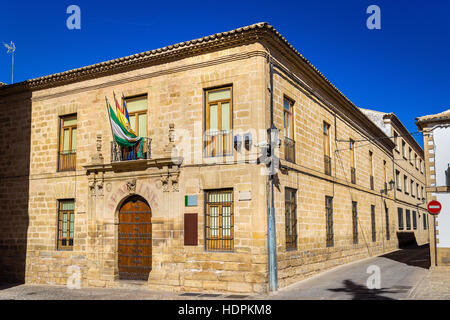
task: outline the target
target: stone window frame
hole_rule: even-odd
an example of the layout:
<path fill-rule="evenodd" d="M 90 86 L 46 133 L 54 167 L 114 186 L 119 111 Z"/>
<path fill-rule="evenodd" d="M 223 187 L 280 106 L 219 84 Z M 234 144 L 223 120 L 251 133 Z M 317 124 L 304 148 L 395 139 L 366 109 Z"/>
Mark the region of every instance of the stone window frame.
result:
<path fill-rule="evenodd" d="M 233 84 L 227 84 L 223 85 L 206 88 L 203 88 L 204 103 L 204 107 L 203 144 L 203 156 L 207 158 L 214 157 L 232 156 L 234 151 L 233 144 L 234 108 L 234 91 Z M 218 126 L 222 126 L 221 118 L 222 112 L 222 103 L 229 103 L 229 113 L 230 119 L 229 128 L 230 126 L 229 133 L 223 133 L 220 135 L 211 136 L 212 142 L 218 136 L 222 138 L 222 142 L 218 142 L 222 149 L 217 154 L 214 149 L 212 152 L 207 142 L 206 135 L 210 133 L 210 106 L 209 95 L 211 92 L 230 89 L 230 99 L 215 100 L 211 104 L 218 104 Z M 223 130 L 218 130 L 218 132 L 225 131 Z"/>
<path fill-rule="evenodd" d="M 326 247 L 333 247 L 334 245 L 334 237 L 333 216 L 333 197 L 331 196 L 325 196 L 325 208 L 326 228 Z"/>
<path fill-rule="evenodd" d="M 60 115 L 58 118 L 58 126 L 59 124 L 58 133 L 58 146 L 57 169 L 58 172 L 69 171 L 76 171 L 76 149 L 72 151 L 72 145 L 73 141 L 72 136 L 72 131 L 75 129 L 78 135 L 78 118 L 77 113 L 72 113 L 70 114 Z M 64 150 L 64 132 L 67 128 L 69 131 L 69 148 L 68 150 Z M 70 125 L 64 126 L 64 120 L 76 120 L 75 125 Z M 64 166 L 61 164 L 67 162 L 70 164 Z M 68 153 L 64 152 L 68 151 Z"/>
<path fill-rule="evenodd" d="M 57 202 L 57 217 L 56 215 L 57 221 L 56 228 L 57 232 L 56 237 L 56 251 L 73 251 L 74 244 L 75 222 L 75 199 L 71 198 L 66 199 L 58 199 Z M 69 236 L 63 237 L 64 230 L 62 228 L 64 222 L 63 215 L 64 213 L 69 214 L 68 229 L 66 226 L 66 233 L 69 233 Z M 73 202 L 73 210 L 62 210 L 63 203 Z M 71 223 L 73 227 L 72 230 L 72 237 L 71 234 Z M 66 244 L 63 244 L 63 241 L 67 241 Z M 73 215 L 73 221 L 72 217 Z"/>
<path fill-rule="evenodd" d="M 297 242 L 298 238 L 298 234 L 297 227 L 298 229 L 297 218 L 297 189 L 290 188 L 285 186 L 285 243 L 287 251 L 297 250 L 298 246 Z M 290 197 L 287 196 L 290 195 Z"/>
<path fill-rule="evenodd" d="M 234 252 L 234 191 L 231 187 L 224 189 L 215 189 L 205 190 L 204 195 L 205 210 L 204 221 L 204 249 L 208 252 Z M 217 238 L 215 235 L 211 235 L 211 213 L 210 209 L 213 207 L 217 207 L 219 211 L 217 220 L 218 226 L 218 230 Z M 223 227 L 224 220 L 223 219 L 223 207 L 230 207 L 230 222 L 229 235 L 224 235 L 223 232 L 224 228 Z M 208 201 L 210 194 L 220 195 L 221 194 L 228 194 L 232 197 L 230 201 Z"/>

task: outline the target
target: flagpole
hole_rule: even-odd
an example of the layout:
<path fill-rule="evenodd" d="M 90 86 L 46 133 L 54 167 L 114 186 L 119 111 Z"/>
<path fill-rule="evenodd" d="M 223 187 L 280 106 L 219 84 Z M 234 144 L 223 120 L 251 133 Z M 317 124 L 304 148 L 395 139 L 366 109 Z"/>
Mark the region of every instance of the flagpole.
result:
<path fill-rule="evenodd" d="M 106 106 L 109 118 L 108 120 L 110 124 L 111 131 L 113 140 L 114 142 L 114 133 L 112 128 L 111 119 L 110 110 L 109 110 L 107 97 L 105 95 Z"/>

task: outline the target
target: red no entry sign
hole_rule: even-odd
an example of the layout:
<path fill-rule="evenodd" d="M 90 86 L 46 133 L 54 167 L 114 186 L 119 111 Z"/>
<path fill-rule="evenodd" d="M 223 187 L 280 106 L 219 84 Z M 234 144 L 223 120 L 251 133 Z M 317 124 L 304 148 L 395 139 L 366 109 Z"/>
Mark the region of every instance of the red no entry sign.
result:
<path fill-rule="evenodd" d="M 433 200 L 434 201 L 430 201 L 427 208 L 428 208 L 429 213 L 435 215 L 439 214 L 442 208 L 440 202 Z"/>

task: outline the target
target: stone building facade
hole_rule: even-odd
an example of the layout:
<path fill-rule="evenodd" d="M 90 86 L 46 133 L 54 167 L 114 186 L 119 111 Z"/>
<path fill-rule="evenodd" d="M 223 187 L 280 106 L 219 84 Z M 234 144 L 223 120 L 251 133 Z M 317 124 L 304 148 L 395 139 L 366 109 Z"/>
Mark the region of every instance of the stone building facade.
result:
<path fill-rule="evenodd" d="M 436 200 L 440 202 L 442 207 L 441 212 L 430 220 L 430 254 L 432 266 L 443 267 L 450 267 L 450 220 L 449 216 L 450 198 L 450 150 L 449 146 L 450 138 L 450 110 L 448 110 L 437 114 L 424 116 L 416 118 L 416 124 L 418 128 L 423 134 L 425 154 L 425 162 L 427 177 L 427 192 L 429 201 Z"/>
<path fill-rule="evenodd" d="M 393 139 L 395 146 L 393 152 L 393 170 L 391 175 L 395 184 L 394 193 L 396 204 L 395 212 L 392 213 L 397 216 L 397 230 L 400 243 L 406 245 L 414 241 L 419 245 L 427 244 L 429 241 L 428 227 L 429 219 L 427 208 L 427 197 L 425 187 L 426 188 L 424 151 L 394 113 L 385 113 L 377 111 L 365 109 L 360 109 L 366 115 L 384 131 L 387 135 Z"/>
<path fill-rule="evenodd" d="M 267 229 L 268 179 L 265 163 L 261 163 L 261 142 L 267 141 L 266 130 L 270 125 L 272 91 L 274 124 L 280 129 L 281 147 L 275 151 L 281 162 L 276 177 L 275 197 L 277 266 L 280 287 L 343 263 L 398 249 L 396 192 L 387 187 L 395 169 L 394 142 L 302 56 L 270 24 L 261 23 L 250 26 L 82 68 L 2 87 L 0 91 L 0 107 L 11 112 L 1 114 L 0 138 L 16 143 L 0 145 L 0 197 L 6 209 L 0 215 L 0 237 L 2 278 L 42 284 L 68 284 L 79 278 L 81 286 L 112 287 L 123 285 L 125 276 L 147 269 L 143 286 L 159 290 L 239 292 L 266 292 L 268 279 Z M 145 158 L 136 160 L 129 150 L 118 149 L 112 138 L 105 97 L 114 105 L 114 94 L 134 111 L 135 128 L 145 136 Z"/>

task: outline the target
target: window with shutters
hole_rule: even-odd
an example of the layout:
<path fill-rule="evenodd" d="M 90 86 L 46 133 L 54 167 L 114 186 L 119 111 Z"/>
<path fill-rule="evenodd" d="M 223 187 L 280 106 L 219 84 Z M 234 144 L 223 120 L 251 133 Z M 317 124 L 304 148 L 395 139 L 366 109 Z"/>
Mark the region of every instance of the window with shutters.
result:
<path fill-rule="evenodd" d="M 283 105 L 283 111 L 284 133 L 284 144 L 285 160 L 291 162 L 295 163 L 295 150 L 294 129 L 294 123 L 293 116 L 294 118 L 293 110 L 294 102 L 290 99 L 284 96 Z"/>
<path fill-rule="evenodd" d="M 285 188 L 285 222 L 286 244 L 286 250 L 295 250 L 297 247 L 297 230 L 296 197 L 296 190 L 289 188 Z"/>
<path fill-rule="evenodd" d="M 403 211 L 403 209 L 402 208 L 398 208 L 398 228 L 399 230 L 403 230 L 404 228 Z"/>
<path fill-rule="evenodd" d="M 426 230 L 427 230 L 427 213 L 423 213 L 423 229 Z"/>
<path fill-rule="evenodd" d="M 326 196 L 325 199 L 326 219 L 326 246 L 329 247 L 333 247 L 334 245 L 334 241 L 333 220 L 333 198 L 329 196 Z"/>
<path fill-rule="evenodd" d="M 139 96 L 135 97 L 125 98 L 126 107 L 128 112 L 130 125 L 134 132 L 140 137 L 147 137 L 147 109 L 148 111 L 147 95 Z"/>
<path fill-rule="evenodd" d="M 397 187 L 397 190 L 401 191 L 401 183 L 400 174 L 399 170 L 396 170 L 395 173 L 395 179 L 396 179 L 395 183 Z"/>
<path fill-rule="evenodd" d="M 411 230 L 411 217 L 410 210 L 406 209 L 406 228 L 407 230 Z"/>
<path fill-rule="evenodd" d="M 369 181 L 371 191 L 372 190 L 374 190 L 374 176 L 373 159 L 373 152 L 369 151 L 369 164 L 370 176 Z"/>
<path fill-rule="evenodd" d="M 390 240 L 390 229 L 389 218 L 390 220 L 389 214 L 389 210 L 386 206 L 385 209 L 385 214 L 386 230 L 386 240 Z"/>
<path fill-rule="evenodd" d="M 357 202 L 353 201 L 352 202 L 352 220 L 353 238 L 353 243 L 356 244 L 358 243 L 358 223 L 357 206 Z"/>
<path fill-rule="evenodd" d="M 372 237 L 372 241 L 375 242 L 376 242 L 376 221 L 375 210 L 375 206 L 373 205 L 371 205 L 371 223 Z"/>
<path fill-rule="evenodd" d="M 233 127 L 232 86 L 215 89 L 205 90 L 205 98 L 206 102 L 205 119 L 204 146 L 204 157 L 210 157 L 233 155 L 233 135 L 232 131 Z"/>
<path fill-rule="evenodd" d="M 355 141 L 351 139 L 350 140 L 350 160 L 351 166 L 350 170 L 351 176 L 351 183 L 356 184 L 356 173 L 355 162 L 356 164 L 355 157 Z"/>
<path fill-rule="evenodd" d="M 58 200 L 58 231 L 57 250 L 73 250 L 74 234 L 74 217 L 75 219 L 74 210 L 74 205 L 75 203 L 73 199 L 69 199 L 65 200 Z"/>
<path fill-rule="evenodd" d="M 233 251 L 234 229 L 233 202 L 233 190 L 229 189 L 230 190 L 212 190 L 206 192 L 206 205 L 205 228 L 205 249 L 209 251 Z"/>
<path fill-rule="evenodd" d="M 64 116 L 60 118 L 60 131 L 59 148 L 58 167 L 58 171 L 71 171 L 76 169 L 76 159 L 77 137 L 77 114 L 72 115 Z"/>
<path fill-rule="evenodd" d="M 327 122 L 323 122 L 323 139 L 324 159 L 324 170 L 325 174 L 330 175 L 331 175 L 331 159 L 330 155 L 331 151 L 330 136 L 330 126 Z"/>

